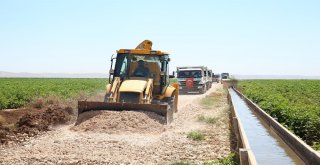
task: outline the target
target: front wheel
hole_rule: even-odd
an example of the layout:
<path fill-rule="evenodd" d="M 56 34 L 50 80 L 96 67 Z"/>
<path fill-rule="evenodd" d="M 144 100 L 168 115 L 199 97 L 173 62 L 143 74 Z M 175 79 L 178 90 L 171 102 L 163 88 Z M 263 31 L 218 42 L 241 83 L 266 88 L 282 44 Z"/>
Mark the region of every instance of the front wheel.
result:
<path fill-rule="evenodd" d="M 166 123 L 167 125 L 171 123 L 172 123 L 173 119 L 173 111 L 172 106 L 169 106 L 169 109 L 167 110 L 166 117 Z"/>
<path fill-rule="evenodd" d="M 177 108 L 178 105 L 176 96 L 175 93 L 172 97 L 172 105 L 170 105 L 172 108 L 174 113 L 176 113 L 178 110 L 178 106 Z"/>
<path fill-rule="evenodd" d="M 172 97 L 168 97 L 166 100 L 167 104 L 169 105 L 169 109 L 167 110 L 166 117 L 166 123 L 169 124 L 173 121 L 173 113 L 177 112 L 177 101 L 175 93 L 174 95 L 173 93 Z"/>
<path fill-rule="evenodd" d="M 206 86 L 204 85 L 200 91 L 201 94 L 204 94 L 207 90 Z"/>
<path fill-rule="evenodd" d="M 177 101 L 176 96 L 174 93 L 172 97 L 168 97 L 166 100 L 167 103 L 173 111 L 173 112 L 177 112 Z"/>

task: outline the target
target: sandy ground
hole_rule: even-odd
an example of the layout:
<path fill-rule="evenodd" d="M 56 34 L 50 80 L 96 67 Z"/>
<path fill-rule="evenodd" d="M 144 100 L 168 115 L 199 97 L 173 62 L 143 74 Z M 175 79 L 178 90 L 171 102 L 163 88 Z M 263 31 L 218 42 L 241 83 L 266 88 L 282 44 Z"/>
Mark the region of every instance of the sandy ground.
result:
<path fill-rule="evenodd" d="M 199 100 L 209 94 L 214 93 L 223 93 L 222 85 L 218 84 L 214 84 L 212 88 L 205 94 L 201 95 L 183 95 L 179 97 L 178 113 L 174 114 L 174 122 L 169 125 L 160 125 L 154 121 L 150 121 L 147 115 L 135 114 L 132 116 L 144 117 L 145 124 L 152 122 L 153 124 L 150 130 L 140 124 L 138 128 L 146 131 L 137 131 L 134 129 L 128 132 L 100 131 L 93 131 L 95 127 L 102 128 L 99 122 L 92 124 L 97 120 L 104 120 L 103 115 L 89 123 L 91 130 L 89 131 L 77 130 L 73 124 L 56 127 L 51 130 L 20 144 L 12 144 L 5 146 L 0 146 L 0 164 L 169 164 L 183 161 L 197 164 L 201 164 L 205 161 L 214 160 L 227 156 L 230 152 L 229 128 L 227 106 L 227 99 L 222 97 L 222 101 L 218 101 L 210 109 L 204 108 L 199 104 Z M 202 141 L 195 141 L 187 138 L 187 133 L 195 130 L 200 131 L 206 135 L 206 139 Z M 198 115 L 217 117 L 218 121 L 214 124 L 209 124 L 198 121 Z M 109 114 L 104 117 L 109 117 L 114 114 Z M 117 122 L 122 120 L 117 118 Z M 126 118 L 128 123 L 130 118 Z"/>

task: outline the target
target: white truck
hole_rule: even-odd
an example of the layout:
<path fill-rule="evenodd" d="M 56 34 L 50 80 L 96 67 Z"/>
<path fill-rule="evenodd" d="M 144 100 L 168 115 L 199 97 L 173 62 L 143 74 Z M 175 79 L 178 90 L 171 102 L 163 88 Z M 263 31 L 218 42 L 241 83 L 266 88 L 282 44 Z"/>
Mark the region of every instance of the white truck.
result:
<path fill-rule="evenodd" d="M 177 78 L 179 85 L 179 89 L 180 93 L 204 93 L 211 87 L 212 81 L 213 80 L 210 81 L 208 68 L 204 66 L 190 66 L 188 67 L 177 67 Z"/>
<path fill-rule="evenodd" d="M 229 79 L 229 73 L 221 73 L 221 83 L 223 83 L 223 81 L 228 81 Z"/>

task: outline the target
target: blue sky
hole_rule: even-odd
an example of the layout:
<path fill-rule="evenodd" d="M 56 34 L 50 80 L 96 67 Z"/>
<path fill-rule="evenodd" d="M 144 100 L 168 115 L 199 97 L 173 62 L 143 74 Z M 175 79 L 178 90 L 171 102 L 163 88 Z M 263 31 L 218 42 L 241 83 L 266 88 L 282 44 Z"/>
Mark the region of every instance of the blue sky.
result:
<path fill-rule="evenodd" d="M 144 0 L 128 1 L 114 1 L 48 0 L 19 1 L 15 0 L 0 0 L 0 71 L 42 73 L 40 72 L 87 73 L 97 72 L 102 74 L 109 69 L 110 57 L 119 48 L 133 48 L 143 40 L 148 39 L 152 40 L 154 44 L 153 48 L 170 52 L 172 61 L 171 66 L 172 71 L 176 66 L 199 65 L 205 65 L 211 67 L 216 72 L 229 72 L 233 74 L 258 75 L 299 75 L 320 76 L 320 1 L 274 0 L 259 1 L 253 0 L 240 1 L 202 0 L 196 1 L 176 0 L 148 1 Z"/>

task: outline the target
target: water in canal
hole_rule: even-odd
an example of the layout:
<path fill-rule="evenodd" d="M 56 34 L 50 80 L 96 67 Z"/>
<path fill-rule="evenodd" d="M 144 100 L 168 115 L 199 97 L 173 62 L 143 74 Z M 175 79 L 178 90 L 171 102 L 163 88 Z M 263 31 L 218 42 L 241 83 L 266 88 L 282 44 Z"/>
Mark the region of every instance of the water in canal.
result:
<path fill-rule="evenodd" d="M 233 89 L 228 89 L 232 99 L 233 105 L 238 114 L 245 132 L 247 136 L 251 149 L 259 165 L 284 165 L 305 164 L 301 160 L 282 140 L 276 133 L 269 129 L 267 125 L 259 119 L 253 111 L 249 107 L 245 102 Z"/>

